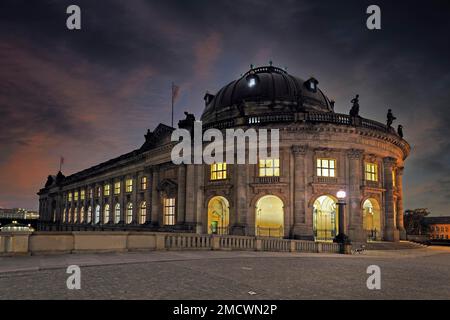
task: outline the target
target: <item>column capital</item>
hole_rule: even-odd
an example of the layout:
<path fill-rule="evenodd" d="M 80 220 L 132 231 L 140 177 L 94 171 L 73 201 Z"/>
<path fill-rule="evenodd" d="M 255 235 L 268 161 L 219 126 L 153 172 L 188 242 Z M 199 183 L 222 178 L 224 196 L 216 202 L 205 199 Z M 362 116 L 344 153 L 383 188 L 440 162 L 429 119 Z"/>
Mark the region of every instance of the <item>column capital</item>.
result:
<path fill-rule="evenodd" d="M 302 155 L 306 154 L 306 153 L 308 149 L 308 145 L 293 145 L 291 149 L 295 156 L 296 155 Z"/>
<path fill-rule="evenodd" d="M 363 150 L 359 149 L 351 149 L 347 151 L 347 154 L 348 158 L 353 159 L 359 159 L 361 158 L 363 154 Z"/>
<path fill-rule="evenodd" d="M 383 163 L 388 166 L 394 166 L 396 163 L 396 159 L 392 157 L 387 157 L 383 158 Z"/>

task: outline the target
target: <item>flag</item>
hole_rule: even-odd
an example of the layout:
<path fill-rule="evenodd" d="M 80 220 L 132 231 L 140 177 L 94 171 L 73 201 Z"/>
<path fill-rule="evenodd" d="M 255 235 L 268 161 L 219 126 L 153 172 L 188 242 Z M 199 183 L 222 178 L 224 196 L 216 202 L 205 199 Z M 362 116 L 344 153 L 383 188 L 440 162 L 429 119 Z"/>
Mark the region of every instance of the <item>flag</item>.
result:
<path fill-rule="evenodd" d="M 173 83 L 172 84 L 172 99 L 174 102 L 177 98 L 179 94 L 179 90 L 180 90 L 179 86 L 178 86 Z"/>

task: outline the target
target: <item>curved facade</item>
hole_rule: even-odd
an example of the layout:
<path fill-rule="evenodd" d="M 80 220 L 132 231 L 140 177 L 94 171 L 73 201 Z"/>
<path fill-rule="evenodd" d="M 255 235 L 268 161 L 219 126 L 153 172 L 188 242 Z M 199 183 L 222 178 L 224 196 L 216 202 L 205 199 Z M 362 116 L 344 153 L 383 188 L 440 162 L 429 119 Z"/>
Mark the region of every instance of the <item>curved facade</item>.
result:
<path fill-rule="evenodd" d="M 173 129 L 161 124 L 152 132 L 148 132 L 141 148 L 117 158 L 67 177 L 60 174 L 49 177 L 45 187 L 39 191 L 41 221 L 40 230 L 143 230 L 267 236 L 331 241 L 337 233 L 338 218 L 335 197 L 338 190 L 345 190 L 347 194 L 344 221 L 347 235 L 354 241 L 377 240 L 395 241 L 406 236 L 403 226 L 402 177 L 404 162 L 410 151 L 409 145 L 391 128 L 381 123 L 356 116 L 335 113 L 333 104 L 318 87 L 318 81 L 313 78 L 304 81 L 278 68 L 269 66 L 252 69 L 239 79 L 228 84 L 215 95 L 207 93 L 205 97 L 205 110 L 201 118 L 204 128 L 217 128 L 223 130 L 230 128 L 275 128 L 280 130 L 280 153 L 277 159 L 258 159 L 258 164 L 173 165 L 170 155 L 174 143 L 169 140 Z M 192 129 L 194 117 L 189 114 L 185 120 L 180 121 L 179 127 Z"/>

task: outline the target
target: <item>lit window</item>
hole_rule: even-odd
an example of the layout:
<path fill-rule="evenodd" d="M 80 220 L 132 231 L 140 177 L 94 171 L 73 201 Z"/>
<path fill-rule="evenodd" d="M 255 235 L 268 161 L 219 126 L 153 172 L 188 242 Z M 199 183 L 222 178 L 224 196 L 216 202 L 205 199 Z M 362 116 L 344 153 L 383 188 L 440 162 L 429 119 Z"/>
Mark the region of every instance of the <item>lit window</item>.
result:
<path fill-rule="evenodd" d="M 68 193 L 68 202 L 71 202 L 72 200 L 72 193 Z"/>
<path fill-rule="evenodd" d="M 128 193 L 133 191 L 133 180 L 131 179 L 127 179 L 126 182 L 126 192 Z"/>
<path fill-rule="evenodd" d="M 105 186 L 104 184 L 104 196 L 109 196 L 110 194 L 110 184 L 106 184 Z"/>
<path fill-rule="evenodd" d="M 85 191 L 83 188 L 80 192 L 80 198 L 81 200 L 85 200 Z"/>
<path fill-rule="evenodd" d="M 84 217 L 85 211 L 84 207 L 81 207 L 80 214 L 80 223 L 84 223 Z"/>
<path fill-rule="evenodd" d="M 164 198 L 164 225 L 175 225 L 175 198 Z"/>
<path fill-rule="evenodd" d="M 115 182 L 114 187 L 114 194 L 120 194 L 121 182 L 119 181 L 120 182 Z"/>
<path fill-rule="evenodd" d="M 147 202 L 143 201 L 140 206 L 139 212 L 140 210 L 139 217 L 139 222 L 140 224 L 144 224 L 146 221 L 146 203 Z"/>
<path fill-rule="evenodd" d="M 365 170 L 366 180 L 369 181 L 378 181 L 378 171 L 377 164 L 375 163 L 366 163 Z"/>
<path fill-rule="evenodd" d="M 110 216 L 110 208 L 109 204 L 106 204 L 104 208 L 104 216 L 103 223 L 105 223 L 105 224 L 109 222 Z"/>
<path fill-rule="evenodd" d="M 98 204 L 95 208 L 95 214 L 94 223 L 97 224 L 100 222 L 100 207 Z"/>
<path fill-rule="evenodd" d="M 147 188 L 147 177 L 145 176 L 141 178 L 141 190 L 146 190 Z"/>
<path fill-rule="evenodd" d="M 392 172 L 392 185 L 395 187 L 396 186 L 396 182 L 395 169 L 393 169 Z"/>
<path fill-rule="evenodd" d="M 78 201 L 78 191 L 77 191 L 75 192 L 74 193 L 74 201 Z"/>
<path fill-rule="evenodd" d="M 126 213 L 126 223 L 129 224 L 132 222 L 133 214 L 133 205 L 132 203 L 128 203 Z"/>
<path fill-rule="evenodd" d="M 259 162 L 259 176 L 261 177 L 265 177 L 280 176 L 280 162 L 278 158 L 276 159 L 260 159 Z"/>
<path fill-rule="evenodd" d="M 101 197 L 101 187 L 97 187 L 96 192 L 97 197 Z"/>
<path fill-rule="evenodd" d="M 88 207 L 87 218 L 87 223 L 91 223 L 92 221 L 92 207 L 90 206 Z"/>
<path fill-rule="evenodd" d="M 317 176 L 324 177 L 335 177 L 336 175 L 336 171 L 335 173 L 336 167 L 336 160 L 334 159 L 324 159 L 321 158 L 317 159 Z"/>
<path fill-rule="evenodd" d="M 89 190 L 89 198 L 92 199 L 93 197 L 93 190 L 91 187 Z"/>
<path fill-rule="evenodd" d="M 227 168 L 226 163 L 215 163 L 211 165 L 211 180 L 222 180 L 227 178 Z"/>
<path fill-rule="evenodd" d="M 73 221 L 75 223 L 77 223 L 78 217 L 78 208 L 74 208 L 74 212 Z"/>
<path fill-rule="evenodd" d="M 115 207 L 114 223 L 116 223 L 116 224 L 120 222 L 120 218 L 121 212 L 120 205 L 118 202 Z"/>
<path fill-rule="evenodd" d="M 250 87 L 254 87 L 256 84 L 256 79 L 252 77 L 252 79 L 251 77 L 248 81 L 248 86 Z"/>
<path fill-rule="evenodd" d="M 63 220 L 63 223 L 67 222 L 66 221 L 66 217 L 67 211 L 65 208 L 63 211 L 63 218 L 62 216 Z"/>

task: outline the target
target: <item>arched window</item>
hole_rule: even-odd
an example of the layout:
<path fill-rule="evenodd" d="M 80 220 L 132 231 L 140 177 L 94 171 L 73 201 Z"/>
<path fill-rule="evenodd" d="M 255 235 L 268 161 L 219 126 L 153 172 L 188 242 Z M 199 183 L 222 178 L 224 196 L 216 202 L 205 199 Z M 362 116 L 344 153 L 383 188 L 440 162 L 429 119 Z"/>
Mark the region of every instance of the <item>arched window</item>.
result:
<path fill-rule="evenodd" d="M 139 222 L 140 224 L 144 224 L 146 221 L 146 203 L 147 202 L 143 201 L 140 206 L 139 213 Z"/>
<path fill-rule="evenodd" d="M 114 219 L 114 223 L 116 223 L 116 224 L 120 222 L 120 218 L 121 212 L 120 205 L 118 202 L 115 206 L 115 212 Z"/>
<path fill-rule="evenodd" d="M 76 223 L 77 223 L 78 219 L 78 209 L 79 208 L 75 207 L 74 212 L 74 218 L 73 222 Z"/>
<path fill-rule="evenodd" d="M 92 221 L 92 207 L 90 206 L 88 207 L 87 218 L 87 223 L 91 223 Z"/>
<path fill-rule="evenodd" d="M 95 208 L 95 216 L 94 223 L 96 224 L 100 222 L 100 205 L 97 205 Z"/>
<path fill-rule="evenodd" d="M 83 207 L 81 207 L 80 214 L 80 223 L 84 223 L 84 222 L 85 218 L 84 220 L 85 208 Z"/>
<path fill-rule="evenodd" d="M 105 223 L 105 224 L 109 222 L 110 216 L 110 208 L 109 204 L 106 204 L 104 208 L 104 216 L 103 223 Z"/>
<path fill-rule="evenodd" d="M 129 224 L 132 222 L 133 210 L 133 205 L 131 202 L 127 204 L 126 217 L 126 223 Z"/>

